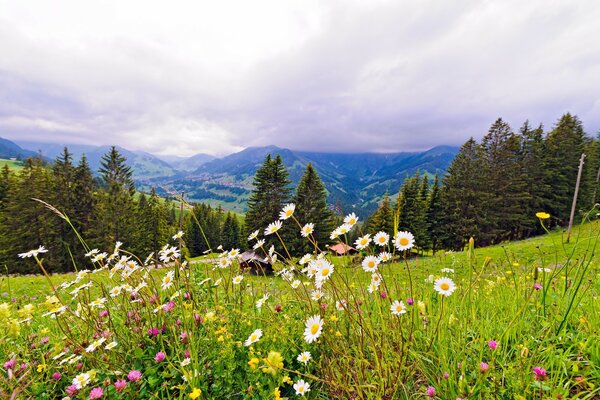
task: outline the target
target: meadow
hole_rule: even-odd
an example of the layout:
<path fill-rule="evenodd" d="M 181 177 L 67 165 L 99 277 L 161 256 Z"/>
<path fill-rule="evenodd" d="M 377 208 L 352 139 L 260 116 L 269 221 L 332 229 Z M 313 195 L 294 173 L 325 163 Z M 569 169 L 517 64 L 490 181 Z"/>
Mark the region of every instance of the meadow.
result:
<path fill-rule="evenodd" d="M 88 398 L 209 399 L 228 398 L 255 399 L 310 398 L 387 399 L 595 399 L 600 398 L 600 322 L 599 291 L 600 263 L 594 253 L 600 237 L 600 221 L 586 222 L 576 226 L 570 243 L 565 243 L 565 233 L 560 229 L 523 241 L 481 248 L 473 240 L 463 251 L 424 256 L 411 253 L 415 241 L 409 231 L 358 237 L 359 254 L 335 257 L 325 253 L 312 240 L 309 227 L 298 224 L 291 208 L 282 210 L 281 220 L 249 238 L 249 244 L 269 259 L 276 274 L 257 276 L 240 269 L 238 249 L 229 249 L 213 255 L 182 262 L 179 249 L 185 244 L 185 236 L 177 235 L 154 257 L 139 259 L 125 249 L 88 249 L 89 263 L 74 274 L 2 277 L 0 305 L 0 398 Z M 279 223 L 297 225 L 298 233 L 314 244 L 315 252 L 298 259 L 286 260 L 285 242 L 266 249 L 261 237 L 278 237 Z M 23 263 L 36 263 L 43 273 L 44 247 L 22 255 Z M 335 232 L 343 241 L 346 232 L 361 229 L 351 214 Z M 548 222 L 545 215 L 539 214 L 541 225 Z"/>

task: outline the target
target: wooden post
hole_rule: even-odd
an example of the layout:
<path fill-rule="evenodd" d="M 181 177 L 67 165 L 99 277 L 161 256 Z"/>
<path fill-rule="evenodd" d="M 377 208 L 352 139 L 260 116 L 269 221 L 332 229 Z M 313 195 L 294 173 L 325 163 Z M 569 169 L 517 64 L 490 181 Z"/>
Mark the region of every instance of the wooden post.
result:
<path fill-rule="evenodd" d="M 575 212 L 578 193 L 584 162 L 586 155 L 582 153 L 579 166 L 574 195 L 573 199 L 568 228 L 566 243 L 569 243 L 570 239 L 573 221 Z"/>

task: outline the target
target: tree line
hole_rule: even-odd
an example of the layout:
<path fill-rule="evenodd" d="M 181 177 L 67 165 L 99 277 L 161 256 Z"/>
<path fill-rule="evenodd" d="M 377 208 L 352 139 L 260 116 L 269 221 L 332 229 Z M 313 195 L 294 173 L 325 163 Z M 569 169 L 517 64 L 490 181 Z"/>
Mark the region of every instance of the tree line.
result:
<path fill-rule="evenodd" d="M 380 230 L 390 231 L 396 229 L 412 231 L 421 250 L 462 249 L 470 237 L 474 237 L 479 245 L 485 246 L 508 240 L 522 239 L 544 232 L 534 214 L 540 211 L 548 212 L 552 217 L 547 225 L 564 226 L 568 223 L 581 154 L 586 154 L 578 198 L 576 215 L 579 219 L 599 201 L 600 137 L 595 139 L 587 136 L 578 117 L 567 113 L 560 118 L 551 131 L 545 133 L 542 124 L 534 128 L 526 121 L 516 133 L 502 118 L 495 121 L 479 144 L 473 137 L 466 141 L 442 178 L 435 176 L 430 186 L 430 176 L 418 174 L 405 180 L 394 205 L 389 196 L 385 196 L 379 208 L 366 222 L 366 230 L 373 234 Z"/>
<path fill-rule="evenodd" d="M 192 237 L 194 222 L 189 212 L 180 213 L 174 202 L 160 198 L 153 189 L 148 194 L 136 192 L 131 169 L 116 148 L 112 147 L 108 153 L 103 156 L 98 173 L 95 177 L 84 154 L 76 165 L 71 154 L 66 147 L 62 154 L 49 166 L 39 158 L 28 158 L 19 172 L 13 172 L 6 165 L 0 172 L 0 266 L 9 273 L 24 273 L 39 272 L 34 265 L 21 261 L 17 255 L 42 245 L 51 250 L 44 254 L 44 266 L 50 272 L 66 272 L 88 267 L 90 262 L 85 257 L 85 249 L 71 226 L 57 214 L 33 198 L 42 200 L 67 216 L 75 229 L 90 248 L 97 248 L 101 251 L 110 251 L 117 241 L 122 242 L 122 248 L 141 257 L 156 254 L 169 239 L 181 228 L 188 231 Z M 217 241 L 222 240 L 230 246 L 239 246 L 241 228 L 235 215 L 198 205 L 192 210 L 208 228 L 210 236 Z M 189 250 L 196 256 L 198 244 L 194 241 Z M 215 224 L 207 224 L 207 215 Z"/>

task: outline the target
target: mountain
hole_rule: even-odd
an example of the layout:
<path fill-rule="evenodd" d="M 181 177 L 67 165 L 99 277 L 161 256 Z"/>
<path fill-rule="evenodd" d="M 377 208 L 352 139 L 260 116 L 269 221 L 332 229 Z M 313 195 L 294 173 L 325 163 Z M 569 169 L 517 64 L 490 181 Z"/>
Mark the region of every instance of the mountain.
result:
<path fill-rule="evenodd" d="M 201 153 L 188 157 L 166 156 L 156 156 L 168 163 L 174 168 L 180 171 L 193 171 L 197 169 L 204 164 L 211 161 L 216 159 L 216 157 L 208 154 Z"/>
<path fill-rule="evenodd" d="M 0 158 L 3 159 L 17 158 L 18 159 L 25 159 L 31 157 L 36 157 L 39 155 L 37 152 L 24 149 L 15 143 L 9 140 L 0 137 Z"/>
<path fill-rule="evenodd" d="M 431 177 L 436 173 L 444 173 L 458 151 L 458 147 L 438 146 L 424 152 L 341 154 L 333 153 L 301 152 L 270 146 L 265 147 L 251 147 L 237 153 L 205 163 L 194 171 L 176 175 L 170 178 L 158 178 L 147 180 L 146 184 L 156 187 L 164 194 L 185 192 L 187 198 L 193 201 L 203 201 L 241 212 L 246 211 L 246 202 L 252 189 L 252 183 L 255 172 L 263 162 L 267 154 L 280 155 L 289 173 L 294 186 L 298 183 L 308 163 L 312 163 L 324 182 L 329 194 L 328 200 L 330 204 L 339 204 L 347 212 L 354 211 L 363 216 L 370 214 L 376 207 L 385 193 L 396 196 L 405 178 L 419 171 Z"/>
<path fill-rule="evenodd" d="M 132 168 L 134 178 L 138 181 L 143 181 L 147 179 L 159 177 L 166 177 L 175 175 L 178 172 L 172 166 L 152 154 L 140 151 L 133 151 L 117 146 L 118 151 L 127 159 L 127 164 Z M 73 155 L 73 161 L 76 165 L 83 154 L 85 154 L 93 172 L 97 172 L 100 167 L 102 157 L 110 150 L 110 146 L 95 146 L 89 145 L 67 144 L 68 149 Z M 65 144 L 46 143 L 26 141 L 17 141 L 22 147 L 29 149 L 39 151 L 46 157 L 53 160 L 63 152 Z"/>

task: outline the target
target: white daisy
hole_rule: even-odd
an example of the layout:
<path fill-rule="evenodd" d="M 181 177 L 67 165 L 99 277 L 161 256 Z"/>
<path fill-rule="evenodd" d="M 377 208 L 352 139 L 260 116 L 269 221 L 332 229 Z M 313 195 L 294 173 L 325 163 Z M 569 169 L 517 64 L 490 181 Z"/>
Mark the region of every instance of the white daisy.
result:
<path fill-rule="evenodd" d="M 406 308 L 403 302 L 401 301 L 395 300 L 391 305 L 391 310 L 392 314 L 396 315 L 400 315 L 406 313 Z"/>
<path fill-rule="evenodd" d="M 307 320 L 305 324 L 304 338 L 306 342 L 311 343 L 318 339 L 322 332 L 323 325 L 323 321 L 319 315 L 314 315 Z"/>
<path fill-rule="evenodd" d="M 301 232 L 302 237 L 307 237 L 314 232 L 314 224 L 312 223 L 307 223 L 302 227 Z"/>
<path fill-rule="evenodd" d="M 367 256 L 363 259 L 362 266 L 364 271 L 369 272 L 371 273 L 376 271 L 378 267 L 379 263 L 379 259 L 377 257 L 373 256 Z"/>
<path fill-rule="evenodd" d="M 43 247 L 45 246 L 40 246 L 39 248 L 34 250 L 30 250 L 29 252 L 17 254 L 21 258 L 25 258 L 36 257 L 41 253 L 46 253 L 48 250 Z"/>
<path fill-rule="evenodd" d="M 358 221 L 359 218 L 354 214 L 356 213 L 351 213 L 344 218 L 344 223 L 350 225 L 350 226 L 354 226 Z"/>
<path fill-rule="evenodd" d="M 278 231 L 282 226 L 282 222 L 279 220 L 267 225 L 269 226 L 265 229 L 264 234 L 265 236 L 270 235 Z"/>
<path fill-rule="evenodd" d="M 318 264 L 316 276 L 316 280 L 321 282 L 325 282 L 331 275 L 334 271 L 334 265 L 332 264 L 328 261 L 324 259 L 322 259 Z"/>
<path fill-rule="evenodd" d="M 355 245 L 358 250 L 360 250 L 364 249 L 370 244 L 371 240 L 371 238 L 369 234 L 365 234 L 364 236 L 360 237 L 355 241 Z"/>
<path fill-rule="evenodd" d="M 434 285 L 434 289 L 441 295 L 443 295 L 447 297 L 451 295 L 456 289 L 456 286 L 452 279 L 446 277 L 442 277 L 435 280 Z"/>
<path fill-rule="evenodd" d="M 316 301 L 320 300 L 323 296 L 323 292 L 319 290 L 313 290 L 311 294 L 311 299 L 315 301 Z"/>
<path fill-rule="evenodd" d="M 253 245 L 253 249 L 256 250 L 259 248 L 260 248 L 265 244 L 265 240 L 264 239 L 260 239 Z"/>
<path fill-rule="evenodd" d="M 174 271 L 169 271 L 163 278 L 161 287 L 164 291 L 165 290 L 169 288 L 173 285 Z"/>
<path fill-rule="evenodd" d="M 74 378 L 72 382 L 78 390 L 80 390 L 87 385 L 90 381 L 90 375 L 87 373 L 83 373 L 78 375 Z"/>
<path fill-rule="evenodd" d="M 310 261 L 312 259 L 312 255 L 310 254 L 306 254 L 297 262 L 301 265 L 303 265 Z"/>
<path fill-rule="evenodd" d="M 389 235 L 386 233 L 382 231 L 379 231 L 374 237 L 374 243 L 379 246 L 384 246 L 388 244 L 389 240 Z"/>
<path fill-rule="evenodd" d="M 310 392 L 310 385 L 306 382 L 301 379 L 294 383 L 293 387 L 295 390 L 297 395 L 299 395 L 304 396 L 309 390 Z"/>
<path fill-rule="evenodd" d="M 241 275 L 237 275 L 239 276 L 234 277 L 232 281 L 234 285 L 235 283 L 236 285 L 241 283 L 243 279 L 243 276 Z"/>
<path fill-rule="evenodd" d="M 392 259 L 392 255 L 388 252 L 384 252 L 386 251 L 382 252 L 378 255 L 380 262 L 386 262 Z"/>
<path fill-rule="evenodd" d="M 183 231 L 178 231 L 174 236 L 173 234 L 172 239 L 175 240 L 181 239 L 183 237 L 184 233 Z"/>
<path fill-rule="evenodd" d="M 295 280 L 291 283 L 291 287 L 294 289 L 298 288 L 300 286 L 301 282 L 299 280 Z"/>
<path fill-rule="evenodd" d="M 399 231 L 396 235 L 394 239 L 394 245 L 399 251 L 403 251 L 411 249 L 414 245 L 414 237 L 412 233 L 405 231 Z"/>
<path fill-rule="evenodd" d="M 250 234 L 247 239 L 249 241 L 250 241 L 257 238 L 258 234 L 259 234 L 259 230 L 256 230 Z"/>
<path fill-rule="evenodd" d="M 263 334 L 261 329 L 256 329 L 248 338 L 244 343 L 245 346 L 249 346 L 256 342 L 261 338 Z"/>
<path fill-rule="evenodd" d="M 307 351 L 300 353 L 298 357 L 297 358 L 298 361 L 302 363 L 307 364 L 310 359 L 311 359 L 311 353 Z"/>
<path fill-rule="evenodd" d="M 295 210 L 295 204 L 291 203 L 290 203 L 285 206 L 284 207 L 279 216 L 280 220 L 285 220 L 291 217 L 293 214 Z"/>

